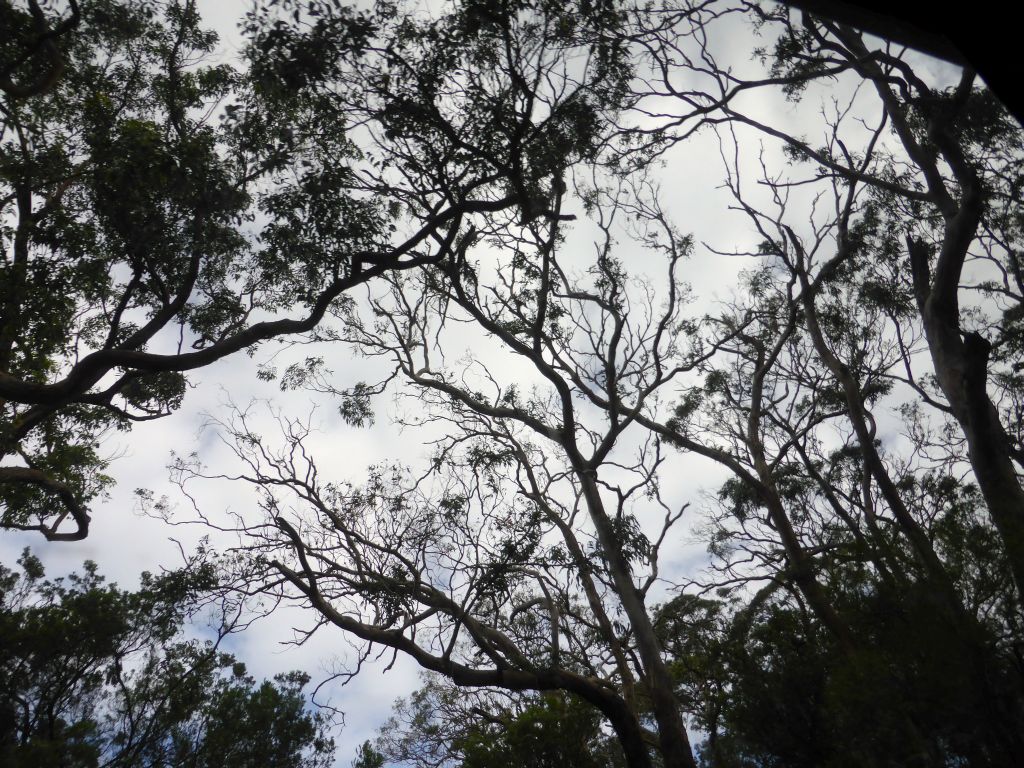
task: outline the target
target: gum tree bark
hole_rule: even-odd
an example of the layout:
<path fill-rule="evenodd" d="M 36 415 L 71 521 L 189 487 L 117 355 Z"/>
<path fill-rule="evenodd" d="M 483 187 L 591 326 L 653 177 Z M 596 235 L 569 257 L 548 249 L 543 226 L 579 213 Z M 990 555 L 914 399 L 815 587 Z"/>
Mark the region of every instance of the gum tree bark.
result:
<path fill-rule="evenodd" d="M 937 380 L 967 441 L 970 461 L 993 521 L 1001 535 L 1020 595 L 1024 593 L 1024 492 L 1011 456 L 1011 443 L 987 388 L 990 345 L 984 337 L 961 327 L 959 299 L 960 283 L 969 249 L 980 231 L 986 194 L 976 171 L 952 130 L 961 118 L 976 77 L 971 68 L 965 69 L 949 104 L 931 113 L 925 132 L 930 145 L 922 143 L 911 127 L 906 105 L 899 99 L 872 54 L 854 29 L 834 24 L 833 31 L 856 70 L 874 85 L 905 151 L 923 175 L 930 198 L 945 222 L 933 264 L 927 244 L 910 236 L 907 241 L 915 295 Z M 957 188 L 950 189 L 938 164 L 939 157 L 947 164 Z M 914 82 L 922 98 L 935 97 L 922 83 Z"/>

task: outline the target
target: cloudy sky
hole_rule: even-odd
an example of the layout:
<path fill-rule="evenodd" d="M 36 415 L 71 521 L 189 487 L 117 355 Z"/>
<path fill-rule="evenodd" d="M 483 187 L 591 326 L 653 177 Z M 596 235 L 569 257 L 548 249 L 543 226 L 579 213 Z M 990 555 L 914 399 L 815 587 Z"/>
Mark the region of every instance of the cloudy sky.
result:
<path fill-rule="evenodd" d="M 181 410 L 170 418 L 136 425 L 131 433 L 110 435 L 104 446 L 117 484 L 109 499 L 96 507 L 89 539 L 71 544 L 49 544 L 34 536 L 9 534 L 0 537 L 0 557 L 11 564 L 24 546 L 31 546 L 53 576 L 78 568 L 86 558 L 98 562 L 101 573 L 127 588 L 137 583 L 139 572 L 180 565 L 178 541 L 188 552 L 208 530 L 192 525 L 171 526 L 139 513 L 134 489 L 149 488 L 158 496 L 166 495 L 182 521 L 191 515 L 188 502 L 169 481 L 167 468 L 172 452 L 185 455 L 195 451 L 206 465 L 231 472 L 232 459 L 211 419 L 223 414 L 228 401 L 243 406 L 256 400 L 255 410 L 268 420 L 271 407 L 289 414 L 310 415 L 318 430 L 311 444 L 324 473 L 358 483 L 371 465 L 395 459 L 415 466 L 429 453 L 421 435 L 401 431 L 388 418 L 399 405 L 387 394 L 376 401 L 377 422 L 371 429 L 357 429 L 343 424 L 334 405 L 303 392 L 282 393 L 276 384 L 260 381 L 255 375 L 258 363 L 277 352 L 282 362 L 302 357 L 305 351 L 266 345 L 251 359 L 242 353 L 190 375 L 193 386 Z M 756 242 L 743 216 L 730 210 L 716 137 L 706 132 L 668 154 L 662 175 L 664 205 L 682 230 L 692 232 L 698 245 L 683 274 L 706 309 L 729 297 L 739 270 L 750 264 L 745 259 L 714 256 L 709 248 L 744 251 Z M 308 625 L 310 618 L 295 610 L 277 612 L 230 641 L 230 646 L 257 677 L 297 668 L 307 670 L 317 682 L 353 658 L 350 647 L 340 631 L 322 631 L 300 648 L 289 644 L 293 627 Z M 401 659 L 385 676 L 382 663 L 368 666 L 347 686 L 326 685 L 320 696 L 345 713 L 345 727 L 339 736 L 338 765 L 347 766 L 358 743 L 370 738 L 387 717 L 395 697 L 411 692 L 419 677 L 413 665 Z M 704 492 L 713 491 L 724 476 L 709 464 L 687 458 L 673 473 L 665 494 L 672 506 L 692 502 L 692 520 L 697 520 Z M 247 4 L 244 0 L 199 0 L 204 19 L 221 34 L 222 56 L 229 61 L 242 44 L 236 25 Z M 703 545 L 693 541 L 692 528 L 681 528 L 665 549 L 664 574 L 670 579 L 695 576 L 703 561 Z M 745 108 L 799 132 L 814 131 L 814 115 L 776 98 L 753 94 Z M 204 512 L 258 513 L 246 491 L 234 483 L 202 483 L 201 495 Z M 373 378 L 374 367 L 337 346 L 326 353 L 338 387 Z M 752 39 L 744 32 L 726 43 L 738 67 L 752 66 Z M 752 149 L 744 161 L 754 173 L 760 139 L 743 145 Z M 783 164 L 777 146 L 764 145 L 767 163 Z M 949 68 L 937 63 L 928 65 L 935 77 L 949 77 Z M 581 221 L 578 242 L 585 248 L 586 224 Z"/>

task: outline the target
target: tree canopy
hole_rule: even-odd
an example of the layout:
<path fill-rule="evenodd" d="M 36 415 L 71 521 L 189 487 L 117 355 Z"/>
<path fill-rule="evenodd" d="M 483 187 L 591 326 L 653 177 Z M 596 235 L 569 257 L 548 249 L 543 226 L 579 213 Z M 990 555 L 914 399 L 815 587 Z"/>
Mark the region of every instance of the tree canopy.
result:
<path fill-rule="evenodd" d="M 46 580 L 39 560 L 26 550 L 18 563 L 20 570 L 0 568 L 0 764 L 6 768 L 71 766 L 75 768 L 193 766 L 312 768 L 331 765 L 333 747 L 326 715 L 308 711 L 302 688 L 310 678 L 299 671 L 258 683 L 246 673 L 245 665 L 210 641 L 186 640 L 182 625 L 217 581 L 208 564 L 195 563 L 187 570 L 154 576 L 143 574 L 140 590 L 131 593 L 105 583 L 95 564 L 87 561 L 82 571 L 61 579 Z"/>
<path fill-rule="evenodd" d="M 238 66 L 203 63 L 215 44 L 189 1 L 153 5 L 109 2 L 0 8 L 11 33 L 0 47 L 4 268 L 0 353 L 2 526 L 66 540 L 87 535 L 88 511 L 110 480 L 97 448 L 103 431 L 168 414 L 181 404 L 187 371 L 285 335 L 316 350 L 281 373 L 266 365 L 259 376 L 330 400 L 349 424 L 369 427 L 390 392 L 393 418 L 424 441 L 423 455 L 369 467 L 363 477 L 328 478 L 310 445 L 314 424 L 284 413 L 276 439 L 245 404 L 215 413 L 213 426 L 235 451 L 235 466 L 205 466 L 200 455 L 178 457 L 172 473 L 207 522 L 204 482 L 217 479 L 250 487 L 253 506 L 228 521 L 245 556 L 232 587 L 308 607 L 315 631 L 339 630 L 361 643 L 361 661 L 383 653 L 410 657 L 429 674 L 425 688 L 397 707 L 392 727 L 357 760 L 417 765 L 754 766 L 1013 765 L 1024 756 L 1024 511 L 1021 353 L 1024 132 L 969 68 L 955 70 L 826 18 L 766 3 L 461 0 L 426 9 L 384 0 L 361 9 L 323 0 L 258 2 L 242 24 L 248 44 Z M 708 232 L 682 187 L 714 166 L 721 187 L 706 194 L 722 206 L 722 229 Z M 355 353 L 379 366 L 379 380 L 355 383 L 339 369 Z M 707 553 L 699 566 L 682 560 L 683 544 L 698 539 Z"/>

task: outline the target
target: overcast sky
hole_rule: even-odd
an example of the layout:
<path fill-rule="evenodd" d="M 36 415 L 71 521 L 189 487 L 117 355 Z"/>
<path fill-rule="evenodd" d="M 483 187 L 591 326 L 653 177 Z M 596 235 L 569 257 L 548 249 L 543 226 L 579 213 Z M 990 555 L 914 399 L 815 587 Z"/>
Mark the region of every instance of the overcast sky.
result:
<path fill-rule="evenodd" d="M 388 394 L 376 401 L 377 421 L 371 429 L 357 429 L 343 424 L 331 402 L 317 401 L 307 393 L 282 393 L 276 384 L 256 379 L 256 365 L 278 348 L 273 344 L 263 347 L 252 360 L 243 353 L 188 375 L 193 386 L 180 410 L 168 419 L 136 425 L 130 433 L 110 435 L 103 448 L 114 460 L 109 471 L 118 481 L 108 501 L 96 505 L 89 537 L 85 542 L 48 544 L 37 536 L 6 533 L 0 539 L 0 556 L 10 565 L 24 546 L 31 546 L 53 576 L 79 567 L 85 558 L 98 562 L 101 573 L 125 587 L 136 585 L 140 571 L 179 565 L 177 538 L 188 552 L 207 531 L 196 526 L 169 527 L 163 522 L 138 514 L 134 489 L 142 487 L 167 496 L 187 517 L 187 503 L 169 483 L 167 467 L 172 451 L 184 455 L 196 450 L 207 465 L 230 471 L 231 459 L 216 428 L 203 428 L 211 415 L 221 415 L 228 400 L 240 405 L 263 399 L 287 414 L 312 414 L 320 429 L 312 443 L 323 472 L 358 483 L 372 464 L 396 459 L 415 466 L 429 453 L 420 436 L 402 432 L 389 421 L 395 405 Z M 713 256 L 701 242 L 723 250 L 750 248 L 755 241 L 744 217 L 728 210 L 729 197 L 721 188 L 723 173 L 715 137 L 708 132 L 669 154 L 663 173 L 665 206 L 682 230 L 693 232 L 698 245 L 683 274 L 705 308 L 729 296 L 738 271 L 750 262 Z M 346 638 L 339 631 L 323 631 L 302 647 L 289 646 L 291 627 L 310 621 L 298 611 L 283 611 L 259 622 L 229 645 L 258 678 L 295 668 L 307 670 L 316 682 L 325 678 L 332 668 L 352 658 Z M 417 686 L 418 674 L 414 666 L 401 658 L 391 671 L 382 676 L 383 663 L 369 666 L 346 687 L 326 686 L 321 696 L 345 713 L 346 726 L 339 736 L 338 766 L 349 766 L 355 748 L 384 722 L 396 696 L 406 695 Z M 692 502 L 692 521 L 703 507 L 702 492 L 714 491 L 725 476 L 709 463 L 687 459 L 672 474 L 665 494 L 671 506 Z M 203 17 L 220 33 L 225 60 L 230 58 L 242 43 L 235 26 L 248 3 L 243 0 L 200 0 Z M 692 529 L 682 528 L 666 546 L 663 567 L 669 579 L 695 575 L 704 560 L 703 545 L 692 542 Z M 203 511 L 228 510 L 246 515 L 252 504 L 247 492 L 230 483 L 202 484 Z M 339 387 L 374 377 L 372 368 L 337 345 L 327 353 Z M 809 118 L 793 105 L 753 94 L 750 99 L 766 99 L 748 107 L 792 127 Z M 750 65 L 753 41 L 744 34 L 731 41 L 737 66 Z M 768 162 L 782 163 L 776 147 L 766 146 Z M 282 359 L 300 357 L 305 351 L 285 350 Z M 934 64 L 936 76 L 949 76 L 948 68 Z M 750 165 L 756 162 L 756 141 L 751 143 Z"/>

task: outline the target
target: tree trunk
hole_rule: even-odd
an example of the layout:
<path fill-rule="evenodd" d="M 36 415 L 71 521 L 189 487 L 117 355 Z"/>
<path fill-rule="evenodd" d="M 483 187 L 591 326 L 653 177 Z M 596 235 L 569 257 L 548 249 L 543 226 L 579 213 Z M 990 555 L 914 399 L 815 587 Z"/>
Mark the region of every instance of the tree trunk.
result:
<path fill-rule="evenodd" d="M 697 768 L 674 690 L 673 681 L 662 656 L 662 651 L 646 608 L 633 580 L 630 566 L 623 554 L 610 520 L 607 515 L 592 471 L 581 465 L 576 469 L 582 481 L 584 497 L 625 613 L 636 638 L 638 651 L 645 670 L 645 680 L 658 730 L 659 742 L 665 765 L 675 768 Z"/>
<path fill-rule="evenodd" d="M 987 390 L 987 370 L 990 345 L 983 337 L 973 332 L 961 334 L 956 305 L 950 307 L 941 294 L 931 290 L 927 247 L 919 241 L 908 240 L 915 291 L 937 380 L 967 441 L 970 462 L 994 524 L 1002 540 L 1018 590 L 1018 595 L 1024 594 L 1024 494 L 1011 458 L 1010 442 Z"/>

